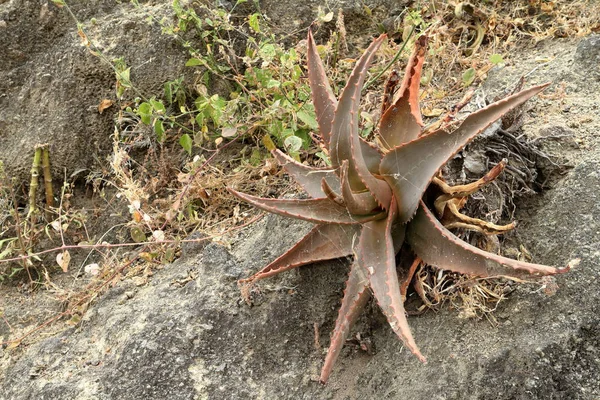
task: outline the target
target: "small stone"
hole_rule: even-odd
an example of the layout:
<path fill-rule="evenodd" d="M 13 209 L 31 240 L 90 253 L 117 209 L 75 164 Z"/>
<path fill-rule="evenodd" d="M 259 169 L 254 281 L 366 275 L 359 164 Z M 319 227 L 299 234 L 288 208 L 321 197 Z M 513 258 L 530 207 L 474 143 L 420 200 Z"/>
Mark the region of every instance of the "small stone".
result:
<path fill-rule="evenodd" d="M 478 153 L 467 153 L 464 157 L 463 161 L 463 165 L 466 170 L 470 173 L 476 175 L 482 175 L 486 173 L 486 166 L 482 154 Z"/>

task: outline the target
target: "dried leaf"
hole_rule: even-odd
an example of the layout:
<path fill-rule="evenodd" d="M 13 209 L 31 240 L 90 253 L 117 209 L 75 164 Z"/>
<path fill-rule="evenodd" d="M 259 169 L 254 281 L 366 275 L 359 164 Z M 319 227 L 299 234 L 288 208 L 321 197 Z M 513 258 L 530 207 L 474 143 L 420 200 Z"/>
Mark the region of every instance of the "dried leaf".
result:
<path fill-rule="evenodd" d="M 221 136 L 225 138 L 231 138 L 236 136 L 237 134 L 237 129 L 234 127 L 225 127 L 227 128 L 223 128 L 222 131 Z"/>
<path fill-rule="evenodd" d="M 63 271 L 63 272 L 67 272 L 71 258 L 70 254 L 68 250 L 66 250 L 61 253 L 59 253 L 56 257 L 56 261 Z"/>
<path fill-rule="evenodd" d="M 20 340 L 14 340 L 16 341 L 12 341 L 3 349 L 6 351 L 13 349 L 14 349 L 20 346 L 21 342 Z"/>
<path fill-rule="evenodd" d="M 152 262 L 156 257 L 156 255 L 155 253 L 147 252 L 140 252 L 138 256 L 142 259 L 148 262 Z"/>
<path fill-rule="evenodd" d="M 444 111 L 443 109 L 438 108 L 428 109 L 430 108 L 425 108 L 422 113 L 423 113 L 424 116 L 429 117 L 437 117 L 441 115 Z"/>
<path fill-rule="evenodd" d="M 165 239 L 165 235 L 164 231 L 160 230 L 154 230 L 152 234 L 153 238 L 157 241 L 164 241 Z"/>
<path fill-rule="evenodd" d="M 114 103 L 112 100 L 108 99 L 103 99 L 98 106 L 98 111 L 101 115 L 103 112 L 103 111 L 107 109 L 113 105 Z"/>
<path fill-rule="evenodd" d="M 144 232 L 138 227 L 132 227 L 130 230 L 130 234 L 134 242 L 138 243 L 145 242 L 146 240 L 146 236 Z"/>
<path fill-rule="evenodd" d="M 94 276 L 98 275 L 100 268 L 99 264 L 95 263 L 91 263 L 93 264 L 89 264 L 84 267 L 84 271 L 89 274 Z"/>
<path fill-rule="evenodd" d="M 78 314 L 73 314 L 72 316 L 66 323 L 71 326 L 76 326 L 79 324 L 81 320 L 81 316 Z"/>

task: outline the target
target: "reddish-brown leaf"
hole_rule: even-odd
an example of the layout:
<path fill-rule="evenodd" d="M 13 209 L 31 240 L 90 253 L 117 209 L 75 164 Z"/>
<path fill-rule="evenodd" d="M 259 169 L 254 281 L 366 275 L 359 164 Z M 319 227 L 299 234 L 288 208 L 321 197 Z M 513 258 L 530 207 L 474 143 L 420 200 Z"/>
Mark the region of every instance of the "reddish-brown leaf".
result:
<path fill-rule="evenodd" d="M 333 93 L 328 80 L 326 76 L 324 67 L 316 49 L 316 45 L 310 31 L 309 30 L 307 58 L 309 82 L 311 88 L 313 101 L 321 136 L 327 148 L 329 149 L 331 128 L 335 110 L 338 103 Z M 377 149 L 361 138 L 361 147 L 364 158 L 369 170 L 373 173 L 378 173 L 381 159 L 381 155 Z"/>
<path fill-rule="evenodd" d="M 561 269 L 548 266 L 523 262 L 504 257 L 487 252 L 462 241 L 443 226 L 435 217 L 425 204 L 421 203 L 416 214 L 407 227 L 406 240 L 416 254 L 427 263 L 436 267 L 456 272 L 484 277 L 497 276 L 524 277 L 532 274 L 541 275 L 547 275 L 566 272 L 568 268 Z"/>
<path fill-rule="evenodd" d="M 349 214 L 346 208 L 332 201 L 328 198 L 308 199 L 269 199 L 257 197 L 238 192 L 230 188 L 228 190 L 237 197 L 263 210 L 288 217 L 304 220 L 321 224 L 356 224 L 385 217 L 383 213 L 368 215 L 353 215 Z"/>
<path fill-rule="evenodd" d="M 307 66 L 308 70 L 309 84 L 311 88 L 313 102 L 321 136 L 326 146 L 329 146 L 331 127 L 335 109 L 337 105 L 337 101 L 330 86 L 322 61 L 317 51 L 317 47 L 314 41 L 310 28 L 308 32 Z"/>
<path fill-rule="evenodd" d="M 427 36 L 422 36 L 415 42 L 415 47 L 408 63 L 400 90 L 399 89 L 397 100 L 383 114 L 379 124 L 379 141 L 385 148 L 390 149 L 411 141 L 417 138 L 421 132 L 421 128 L 423 124 L 421 114 L 419 107 L 419 91 L 422 67 L 424 60 L 427 43 Z"/>
<path fill-rule="evenodd" d="M 369 171 L 374 174 L 379 174 L 379 167 L 382 159 L 382 155 L 376 147 L 368 142 L 361 138 L 360 139 L 360 145 L 363 158 L 366 164 Z"/>
<path fill-rule="evenodd" d="M 319 225 L 314 228 L 291 248 L 257 273 L 243 281 L 252 281 L 266 278 L 277 274 L 306 264 L 348 256 L 352 254 L 352 246 L 355 235 L 359 234 L 360 225 L 350 225 L 328 224 L 326 225 Z"/>
<path fill-rule="evenodd" d="M 393 225 L 396 215 L 396 207 L 391 207 L 387 220 L 373 221 L 366 223 L 362 229 L 358 245 L 357 258 L 358 262 L 365 268 L 374 296 L 393 330 L 404 343 L 410 351 L 418 357 L 421 361 L 426 362 L 425 358 L 420 352 L 415 342 L 407 322 L 398 280 L 396 269 L 394 244 L 391 234 Z M 398 235 L 404 234 L 403 229 L 394 233 Z"/>
<path fill-rule="evenodd" d="M 370 64 L 373 57 L 386 36 L 382 35 L 372 43 L 361 57 L 356 64 L 350 77 L 342 93 L 335 112 L 332 124 L 330 145 L 329 149 L 332 166 L 337 169 L 341 164 L 344 159 L 350 162 L 348 176 L 352 189 L 356 191 L 360 191 L 365 189 L 365 185 L 361 180 L 356 169 L 356 165 L 352 155 L 352 133 L 358 135 L 358 102 L 360 98 L 360 92 Z M 356 152 L 361 153 L 362 147 L 359 145 Z"/>
<path fill-rule="evenodd" d="M 345 204 L 350 213 L 360 215 L 373 213 L 378 207 L 378 203 L 369 191 L 364 191 L 360 193 L 353 193 L 347 178 L 348 166 L 348 160 L 344 160 L 340 168 L 341 193 Z"/>
<path fill-rule="evenodd" d="M 322 189 L 322 180 L 325 179 L 330 188 L 336 192 L 340 192 L 340 185 L 339 180 L 334 170 L 330 168 L 316 168 L 301 164 L 297 162 L 283 153 L 279 149 L 274 149 L 271 153 L 276 160 L 293 179 L 313 198 L 323 198 L 327 196 Z"/>
<path fill-rule="evenodd" d="M 488 126 L 507 112 L 517 107 L 546 88 L 548 84 L 527 89 L 490 105 L 469 115 L 456 130 L 450 133 L 439 130 L 393 149 L 383 157 L 380 167 L 381 174 L 391 187 L 399 205 L 399 218 L 401 222 L 406 222 L 411 219 L 417 208 L 422 195 L 435 174 L 447 161 L 477 135 L 485 130 Z"/>
<path fill-rule="evenodd" d="M 332 334 L 330 344 L 324 364 L 321 371 L 320 382 L 324 384 L 327 380 L 353 325 L 363 309 L 370 297 L 370 293 L 368 289 L 368 280 L 362 267 L 356 262 L 352 264 L 344 293 L 335 328 Z"/>
<path fill-rule="evenodd" d="M 363 155 L 358 126 L 359 118 L 359 106 L 361 95 L 361 90 L 370 65 L 375 53 L 386 37 L 382 35 L 371 44 L 356 64 L 340 97 L 335 113 L 332 128 L 332 135 L 330 151 L 333 166 L 340 166 L 344 160 L 348 160 L 349 166 L 347 173 L 347 178 L 352 190 L 356 192 L 362 192 L 366 187 L 382 209 L 388 209 L 391 198 L 391 191 L 387 183 L 374 177 L 370 171 Z"/>

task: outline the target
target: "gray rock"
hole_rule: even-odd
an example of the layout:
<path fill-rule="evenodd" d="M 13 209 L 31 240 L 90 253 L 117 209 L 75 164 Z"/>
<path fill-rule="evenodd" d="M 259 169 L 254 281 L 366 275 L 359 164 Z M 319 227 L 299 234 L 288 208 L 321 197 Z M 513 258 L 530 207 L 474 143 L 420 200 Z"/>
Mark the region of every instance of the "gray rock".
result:
<path fill-rule="evenodd" d="M 0 104 L 0 160 L 4 161 L 8 175 L 23 184 L 27 183 L 35 144 L 50 143 L 52 172 L 55 179 L 61 180 L 66 170 L 67 177 L 77 171 L 84 177 L 93 170 L 99 170 L 112 145 L 114 107 L 100 114 L 97 107 L 103 99 L 117 100 L 115 92 L 115 74 L 110 65 L 90 53 L 77 35 L 77 26 L 64 9 L 59 9 L 51 3 L 28 0 L 13 0 L 0 5 L 0 19 L 4 22 L 0 37 Z M 90 39 L 99 44 L 107 59 L 122 57 L 131 70 L 131 80 L 141 93 L 160 93 L 163 83 L 183 75 L 187 53 L 173 38 L 160 34 L 160 27 L 147 24 L 144 13 L 136 12 L 131 4 L 109 0 L 69 1 L 74 14 L 85 26 Z M 153 13 L 170 15 L 170 4 L 154 6 Z"/>
<path fill-rule="evenodd" d="M 577 47 L 574 60 L 577 66 L 585 71 L 585 76 L 592 77 L 597 80 L 600 80 L 600 34 L 594 34 L 582 40 Z"/>

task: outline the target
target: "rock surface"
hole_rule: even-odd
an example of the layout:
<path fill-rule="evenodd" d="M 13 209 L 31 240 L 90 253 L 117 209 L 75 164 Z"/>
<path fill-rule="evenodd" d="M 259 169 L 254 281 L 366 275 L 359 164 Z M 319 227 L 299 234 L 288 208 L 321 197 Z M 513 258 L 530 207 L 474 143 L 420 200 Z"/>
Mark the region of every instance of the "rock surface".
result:
<path fill-rule="evenodd" d="M 567 94 L 563 99 L 538 99 L 524 131 L 532 137 L 546 137 L 543 144 L 563 157 L 574 167 L 549 190 L 525 203 L 517 216 L 523 222 L 516 231 L 538 262 L 562 266 L 575 257 L 582 259 L 577 269 L 556 278 L 560 289 L 550 297 L 537 285 L 521 285 L 497 311 L 498 326 L 482 321 L 457 319 L 457 313 L 448 309 L 408 318 L 416 340 L 429 363 L 423 366 L 399 342 L 376 307 L 368 309 L 354 330 L 372 341 L 375 351 L 372 356 L 351 345 L 346 346 L 326 387 L 316 381 L 337 313 L 347 271 L 347 261 L 341 260 L 301 268 L 260 283 L 261 291 L 252 294 L 256 307 L 248 307 L 242 300 L 235 280 L 255 271 L 289 247 L 310 226 L 270 215 L 243 232 L 229 248 L 215 243 L 187 249 L 184 257 L 158 271 L 147 285 L 138 287 L 127 281 L 111 289 L 89 309 L 80 325 L 21 349 L 0 349 L 0 400 L 27 399 L 365 399 L 597 399 L 600 395 L 600 293 L 595 284 L 600 277 L 600 198 L 600 162 L 598 100 L 599 81 L 582 70 L 574 42 L 552 42 L 514 59 L 520 62 L 492 74 L 486 88 L 502 87 L 538 65 L 536 55 L 552 56 L 555 61 L 538 69 L 529 77 L 531 84 L 554 78 L 553 92 L 564 80 Z M 38 3 L 12 1 L 0 7 L 24 6 L 33 19 Z M 96 115 L 84 124 L 95 127 L 111 125 Z M 92 75 L 112 82 L 111 71 L 96 71 Z M 64 57 L 88 57 L 83 49 L 74 49 Z M 78 102 L 94 105 L 97 100 L 91 94 Z M 8 85 L 9 97 L 19 91 Z M 9 121 L 11 129 L 19 124 Z M 12 102 L 2 99 L 2 106 Z"/>
<path fill-rule="evenodd" d="M 50 143 L 52 173 L 57 180 L 75 173 L 82 179 L 93 170 L 98 170 L 112 147 L 111 136 L 114 130 L 113 111 L 98 113 L 98 105 L 105 98 L 116 102 L 115 73 L 109 65 L 90 53 L 77 36 L 77 23 L 63 10 L 46 1 L 13 0 L 0 4 L 0 70 L 0 143 L 0 160 L 4 161 L 8 175 L 20 182 L 27 183 L 35 144 Z M 130 4 L 113 0 L 68 1 L 79 21 L 85 24 L 89 39 L 100 47 L 108 61 L 121 56 L 131 68 L 131 80 L 141 93 L 159 93 L 163 84 L 182 75 L 187 54 L 174 39 L 160 34 L 160 27 L 148 25 L 142 12 L 136 12 Z M 154 7 L 153 11 L 159 16 L 171 6 L 165 3 Z"/>

